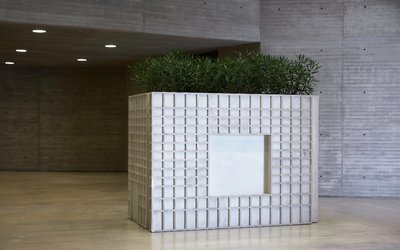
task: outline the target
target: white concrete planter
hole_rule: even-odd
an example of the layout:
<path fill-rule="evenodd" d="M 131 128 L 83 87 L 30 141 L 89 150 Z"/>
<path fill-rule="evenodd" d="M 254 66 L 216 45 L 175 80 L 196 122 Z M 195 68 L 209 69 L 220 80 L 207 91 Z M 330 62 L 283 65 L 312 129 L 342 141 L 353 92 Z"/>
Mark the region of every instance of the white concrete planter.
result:
<path fill-rule="evenodd" d="M 318 126 L 319 100 L 317 96 L 310 96 L 184 93 L 148 93 L 129 97 L 129 217 L 151 232 L 166 231 L 267 226 L 278 225 L 309 224 L 318 220 Z"/>

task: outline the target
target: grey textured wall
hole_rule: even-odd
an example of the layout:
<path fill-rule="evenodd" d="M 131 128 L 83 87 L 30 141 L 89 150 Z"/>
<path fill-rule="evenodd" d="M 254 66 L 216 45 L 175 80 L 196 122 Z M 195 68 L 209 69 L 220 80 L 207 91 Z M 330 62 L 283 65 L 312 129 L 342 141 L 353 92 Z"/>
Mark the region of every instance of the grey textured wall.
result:
<path fill-rule="evenodd" d="M 320 194 L 334 196 L 400 196 L 400 110 L 400 21 L 400 1 L 392 0 L 270 0 L 261 2 L 261 51 L 265 53 L 293 55 L 302 53 L 312 57 L 324 66 L 318 77 L 320 81 L 315 91 L 320 97 Z"/>
<path fill-rule="evenodd" d="M 116 30 L 132 32 L 140 32 L 181 36 L 224 39 L 242 41 L 259 41 L 259 20 L 260 16 L 259 5 L 259 0 L 120 0 L 116 1 L 108 0 L 97 1 L 89 0 L 37 0 L 33 1 L 17 0 L 0 0 L 0 21 L 31 23 L 35 25 L 54 25 Z"/>
<path fill-rule="evenodd" d="M 400 98 L 400 0 L 225 0 L 217 1 L 177 0 L 65 1 L 61 0 L 45 1 L 0 0 L 0 21 L 21 22 L 36 24 L 70 26 L 187 36 L 258 42 L 261 38 L 261 51 L 265 53 L 293 55 L 301 53 L 311 56 L 323 65 L 315 93 L 321 96 L 320 129 L 320 195 L 347 196 L 400 196 L 400 114 L 398 110 Z M 124 80 L 100 73 L 100 78 L 87 73 L 77 74 L 76 79 L 55 72 L 41 77 L 31 71 L 9 72 L 2 69 L 0 83 L 0 136 L 0 168 L 33 169 L 48 169 L 66 164 L 57 169 L 66 169 L 68 164 L 81 167 L 68 170 L 108 170 L 116 166 L 120 170 L 121 159 L 125 159 L 124 134 L 93 135 L 102 129 L 121 128 L 124 124 L 126 104 L 125 100 L 126 86 Z M 96 111 L 95 103 L 100 103 L 107 114 L 103 118 Z M 66 124 L 60 117 L 62 113 L 72 118 Z M 115 87 L 109 83 L 120 83 L 124 90 Z M 82 108 L 81 112 L 73 114 L 70 109 Z M 69 93 L 68 83 L 76 92 Z M 68 145 L 58 144 L 64 138 Z M 79 96 L 74 95 L 80 91 L 86 95 Z M 116 119 L 116 124 L 106 123 Z M 100 159 L 95 156 L 100 154 L 104 159 Z M 81 143 L 76 141 L 79 136 Z"/>
<path fill-rule="evenodd" d="M 259 21 L 260 15 L 259 4 L 259 0 L 167 0 L 144 0 L 144 31 L 150 33 L 158 33 L 163 34 L 213 38 L 252 41 L 259 41 Z"/>
<path fill-rule="evenodd" d="M 52 170 L 75 171 L 126 171 L 126 139 L 127 135 L 126 120 L 127 108 L 126 85 L 126 71 L 122 69 L 88 69 L 22 68 L 6 67 L 2 66 L 0 72 L 0 170 Z"/>

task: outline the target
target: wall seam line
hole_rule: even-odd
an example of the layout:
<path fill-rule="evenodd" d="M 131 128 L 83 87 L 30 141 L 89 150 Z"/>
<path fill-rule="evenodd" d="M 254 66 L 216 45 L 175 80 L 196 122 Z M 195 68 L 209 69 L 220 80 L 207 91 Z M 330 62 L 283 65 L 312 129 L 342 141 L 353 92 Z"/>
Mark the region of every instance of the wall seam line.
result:
<path fill-rule="evenodd" d="M 342 27 L 341 48 L 341 84 L 340 88 L 341 100 L 341 178 L 340 189 L 339 191 L 340 195 L 343 195 L 343 191 L 344 165 L 344 32 L 345 12 L 345 0 L 343 0 L 342 3 Z"/>
<path fill-rule="evenodd" d="M 37 168 L 40 172 L 41 169 L 40 162 L 40 128 L 41 112 L 40 93 L 41 77 L 39 76 L 37 83 L 37 90 L 36 88 L 37 94 L 37 133 Z"/>

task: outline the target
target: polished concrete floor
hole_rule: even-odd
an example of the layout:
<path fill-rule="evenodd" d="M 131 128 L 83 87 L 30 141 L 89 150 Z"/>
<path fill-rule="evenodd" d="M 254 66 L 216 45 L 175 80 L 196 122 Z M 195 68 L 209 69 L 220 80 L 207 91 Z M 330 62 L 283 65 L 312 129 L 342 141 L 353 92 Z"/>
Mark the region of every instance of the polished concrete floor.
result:
<path fill-rule="evenodd" d="M 152 249 L 156 250 L 177 249 L 244 249 L 248 250 L 259 249 L 400 249 L 400 199 L 320 198 L 320 222 L 312 225 L 283 227 L 202 231 L 152 234 L 141 228 L 127 218 L 127 173 L 110 173 L 0 172 L 0 249 L 36 249 L 40 250 L 83 249 Z"/>

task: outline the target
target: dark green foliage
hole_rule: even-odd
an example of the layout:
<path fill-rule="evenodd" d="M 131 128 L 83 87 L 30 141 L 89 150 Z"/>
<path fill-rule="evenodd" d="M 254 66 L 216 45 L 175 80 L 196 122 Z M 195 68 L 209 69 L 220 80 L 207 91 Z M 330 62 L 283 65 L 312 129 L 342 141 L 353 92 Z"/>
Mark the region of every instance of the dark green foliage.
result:
<path fill-rule="evenodd" d="M 215 59 L 213 59 L 184 54 L 178 51 L 167 51 L 163 56 L 157 57 L 150 57 L 130 67 L 133 72 L 133 81 L 139 84 L 144 92 L 203 92 L 226 93 L 249 93 L 278 94 L 311 94 L 316 81 L 315 76 L 321 66 L 311 59 L 303 55 L 299 55 L 296 59 L 291 59 L 281 56 L 277 56 L 265 55 L 253 52 L 239 53 L 234 56 Z"/>

